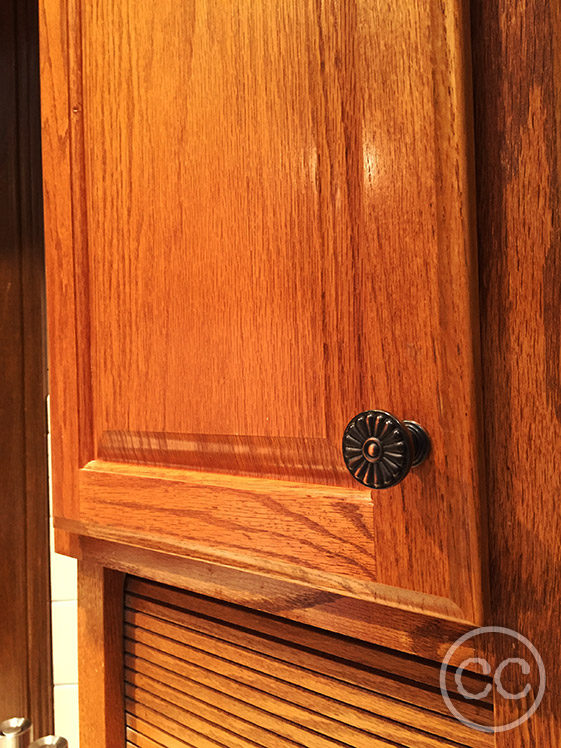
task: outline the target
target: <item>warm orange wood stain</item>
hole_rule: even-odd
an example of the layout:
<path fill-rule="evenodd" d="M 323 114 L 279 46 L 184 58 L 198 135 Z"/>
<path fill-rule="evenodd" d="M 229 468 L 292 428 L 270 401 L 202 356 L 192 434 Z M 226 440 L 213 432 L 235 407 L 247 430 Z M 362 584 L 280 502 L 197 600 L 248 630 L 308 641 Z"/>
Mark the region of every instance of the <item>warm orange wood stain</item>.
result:
<path fill-rule="evenodd" d="M 218 551 L 233 547 L 268 564 L 275 560 L 406 590 L 424 598 L 429 612 L 449 611 L 462 620 L 480 621 L 483 609 L 479 478 L 478 365 L 469 75 L 463 2 L 388 3 L 362 0 L 345 5 L 284 0 L 270 7 L 244 0 L 221 3 L 169 1 L 166 5 L 70 1 L 44 3 L 42 21 L 50 314 L 56 515 L 86 533 L 93 522 L 141 544 L 139 528 L 162 538 L 187 537 Z M 355 413 L 374 406 L 423 423 L 434 442 L 430 460 L 398 487 L 369 496 L 344 470 L 339 444 L 346 423 Z M 301 498 L 274 503 L 269 481 L 293 482 Z M 208 476 L 206 494 L 174 474 L 198 470 Z M 245 480 L 246 501 L 226 491 L 224 480 Z M 109 485 L 104 463 L 121 463 Z M 323 503 L 310 495 L 323 485 Z"/>
<path fill-rule="evenodd" d="M 244 606 L 253 610 L 281 616 L 286 620 L 308 624 L 323 629 L 327 638 L 333 632 L 435 661 L 441 661 L 452 643 L 472 628 L 472 624 L 456 621 L 458 610 L 449 610 L 447 601 L 392 587 L 361 582 L 350 577 L 316 572 L 307 568 L 284 565 L 289 573 L 283 575 L 279 561 L 270 562 L 268 567 L 261 568 L 262 561 L 246 554 L 232 559 L 232 553 L 218 552 L 200 544 L 184 543 L 178 548 L 172 539 L 157 538 L 158 550 L 148 550 L 145 545 L 156 540 L 153 536 L 147 540 L 140 532 L 135 535 L 136 545 L 128 545 L 121 530 L 92 525 L 85 528 L 89 535 L 68 535 L 77 541 L 78 548 L 61 548 L 64 552 L 76 555 L 91 564 L 107 567 Z M 478 663 L 469 664 L 469 658 L 475 657 L 477 653 L 469 641 L 457 649 L 452 660 L 453 666 L 468 660 L 466 667 L 478 670 Z M 424 610 L 438 610 L 439 614 L 413 612 L 410 607 L 412 602 Z M 74 533 L 77 528 L 69 526 Z"/>

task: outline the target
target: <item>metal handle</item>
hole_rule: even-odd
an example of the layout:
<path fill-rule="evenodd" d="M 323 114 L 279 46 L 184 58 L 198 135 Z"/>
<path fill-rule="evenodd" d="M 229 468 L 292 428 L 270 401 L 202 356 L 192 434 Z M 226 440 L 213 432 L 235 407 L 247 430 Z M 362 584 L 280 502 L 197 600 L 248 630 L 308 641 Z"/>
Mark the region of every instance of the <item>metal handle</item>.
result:
<path fill-rule="evenodd" d="M 373 489 L 381 489 L 395 486 L 406 477 L 412 467 L 420 465 L 430 453 L 430 439 L 426 431 L 416 422 L 407 420 L 401 421 L 388 412 L 380 410 L 369 410 L 356 415 L 348 424 L 344 432 L 342 447 L 344 461 L 349 471 L 357 481 Z"/>
<path fill-rule="evenodd" d="M 68 748 L 68 741 L 63 737 L 50 735 L 40 738 L 33 742 L 29 748 Z"/>
<path fill-rule="evenodd" d="M 33 738 L 33 726 L 29 719 L 21 717 L 16 717 L 0 722 L 0 748 L 28 748 Z"/>

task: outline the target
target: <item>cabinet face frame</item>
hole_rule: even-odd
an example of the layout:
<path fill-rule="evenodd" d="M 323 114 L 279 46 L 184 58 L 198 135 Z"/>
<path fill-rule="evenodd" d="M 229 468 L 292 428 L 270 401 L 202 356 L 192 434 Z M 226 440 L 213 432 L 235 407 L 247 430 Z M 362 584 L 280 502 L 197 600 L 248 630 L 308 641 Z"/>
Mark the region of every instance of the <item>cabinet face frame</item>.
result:
<path fill-rule="evenodd" d="M 428 612 L 440 618 L 477 622 L 483 619 L 485 603 L 485 534 L 481 499 L 463 508 L 454 532 L 468 538 L 455 559 L 450 554 L 450 588 L 448 596 L 407 591 L 385 584 L 376 584 L 315 570 L 299 569 L 295 565 L 258 562 L 246 555 L 242 558 L 231 553 L 212 552 L 193 541 L 183 542 L 133 529 L 96 525 L 95 519 L 100 507 L 96 496 L 105 489 L 96 482 L 98 478 L 107 481 L 108 491 L 132 491 L 131 485 L 143 476 L 143 470 L 96 461 L 93 402 L 89 281 L 85 142 L 84 137 L 82 59 L 82 6 L 78 0 L 45 3 L 41 10 L 42 29 L 43 95 L 49 106 L 44 106 L 45 200 L 47 220 L 48 274 L 49 299 L 57 299 L 49 308 L 50 358 L 54 423 L 53 448 L 56 526 L 65 531 L 147 547 L 254 570 L 259 566 L 261 571 L 336 594 L 345 593 L 398 608 Z M 469 59 L 466 40 L 456 28 L 454 37 L 457 47 L 449 50 L 458 82 L 458 109 L 466 114 L 466 126 L 470 129 L 468 93 L 465 89 Z M 480 491 L 480 442 L 477 438 L 469 482 L 476 498 Z M 467 30 L 465 3 L 455 2 L 449 20 Z M 463 132 L 458 139 L 470 173 L 471 144 Z M 477 331 L 476 295 L 469 299 L 470 309 L 463 312 Z M 476 288 L 476 268 L 474 263 L 466 270 L 465 284 L 472 290 Z M 474 393 L 475 411 L 470 415 L 472 426 L 479 421 L 478 393 Z M 137 518 L 141 519 L 142 496 L 140 491 L 136 500 Z M 475 369 L 478 364 L 478 339 L 473 340 Z M 468 173 L 462 175 L 468 188 L 472 188 L 472 176 Z M 468 215 L 468 244 L 474 216 Z M 476 388 L 477 372 L 469 372 Z M 464 195 L 466 208 L 473 195 Z M 371 511 L 365 500 L 364 512 Z M 81 504 L 80 495 L 88 497 Z"/>
<path fill-rule="evenodd" d="M 80 740 L 84 747 L 123 748 L 125 737 L 124 681 L 123 666 L 123 590 L 125 575 L 114 570 L 80 560 L 78 564 L 78 618 L 79 702 Z"/>
<path fill-rule="evenodd" d="M 478 236 L 480 252 L 480 294 L 485 420 L 486 478 L 489 500 L 490 623 L 515 630 L 530 640 L 542 657 L 546 673 L 546 687 L 543 700 L 533 716 L 516 729 L 496 734 L 496 748 L 522 748 L 527 745 L 558 746 L 561 733 L 560 595 L 561 551 L 560 535 L 561 415 L 560 309 L 561 269 L 560 232 L 561 164 L 561 15 L 559 6 L 534 0 L 473 0 L 472 5 L 472 36 L 474 83 L 476 164 L 478 191 Z M 506 724 L 523 716 L 524 702 L 495 697 L 496 724 Z M 498 662 L 514 655 L 511 639 L 501 638 L 496 656 Z"/>

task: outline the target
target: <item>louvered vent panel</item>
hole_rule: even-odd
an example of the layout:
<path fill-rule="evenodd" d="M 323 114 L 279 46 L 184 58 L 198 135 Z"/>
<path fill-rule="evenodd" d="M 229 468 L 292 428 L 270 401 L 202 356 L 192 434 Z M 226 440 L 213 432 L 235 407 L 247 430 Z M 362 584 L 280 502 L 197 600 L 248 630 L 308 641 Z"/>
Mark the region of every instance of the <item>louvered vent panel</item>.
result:
<path fill-rule="evenodd" d="M 141 748 L 295 748 L 332 748 L 337 745 L 349 748 L 408 747 L 413 748 L 492 748 L 493 736 L 466 727 L 450 715 L 439 691 L 440 665 L 321 630 L 129 576 L 127 581 L 125 603 L 125 681 L 127 721 L 127 746 Z M 492 704 L 485 700 L 468 704 L 462 700 L 462 714 L 480 724 L 493 724 Z M 472 675 L 474 691 L 481 691 L 482 679 Z"/>

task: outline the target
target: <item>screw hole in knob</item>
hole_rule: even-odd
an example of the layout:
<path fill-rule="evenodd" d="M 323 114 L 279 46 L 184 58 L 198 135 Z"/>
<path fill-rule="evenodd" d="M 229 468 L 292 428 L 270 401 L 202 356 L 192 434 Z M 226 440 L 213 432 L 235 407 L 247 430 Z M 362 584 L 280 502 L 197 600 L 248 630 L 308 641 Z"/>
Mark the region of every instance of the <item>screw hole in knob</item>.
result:
<path fill-rule="evenodd" d="M 430 451 L 430 439 L 426 431 L 415 421 L 401 421 L 388 412 L 379 410 L 369 410 L 359 414 L 350 421 L 345 430 L 342 445 L 344 461 L 349 471 L 357 481 L 370 488 L 377 489 L 389 488 L 398 484 L 409 473 L 410 469 L 423 463 Z"/>

